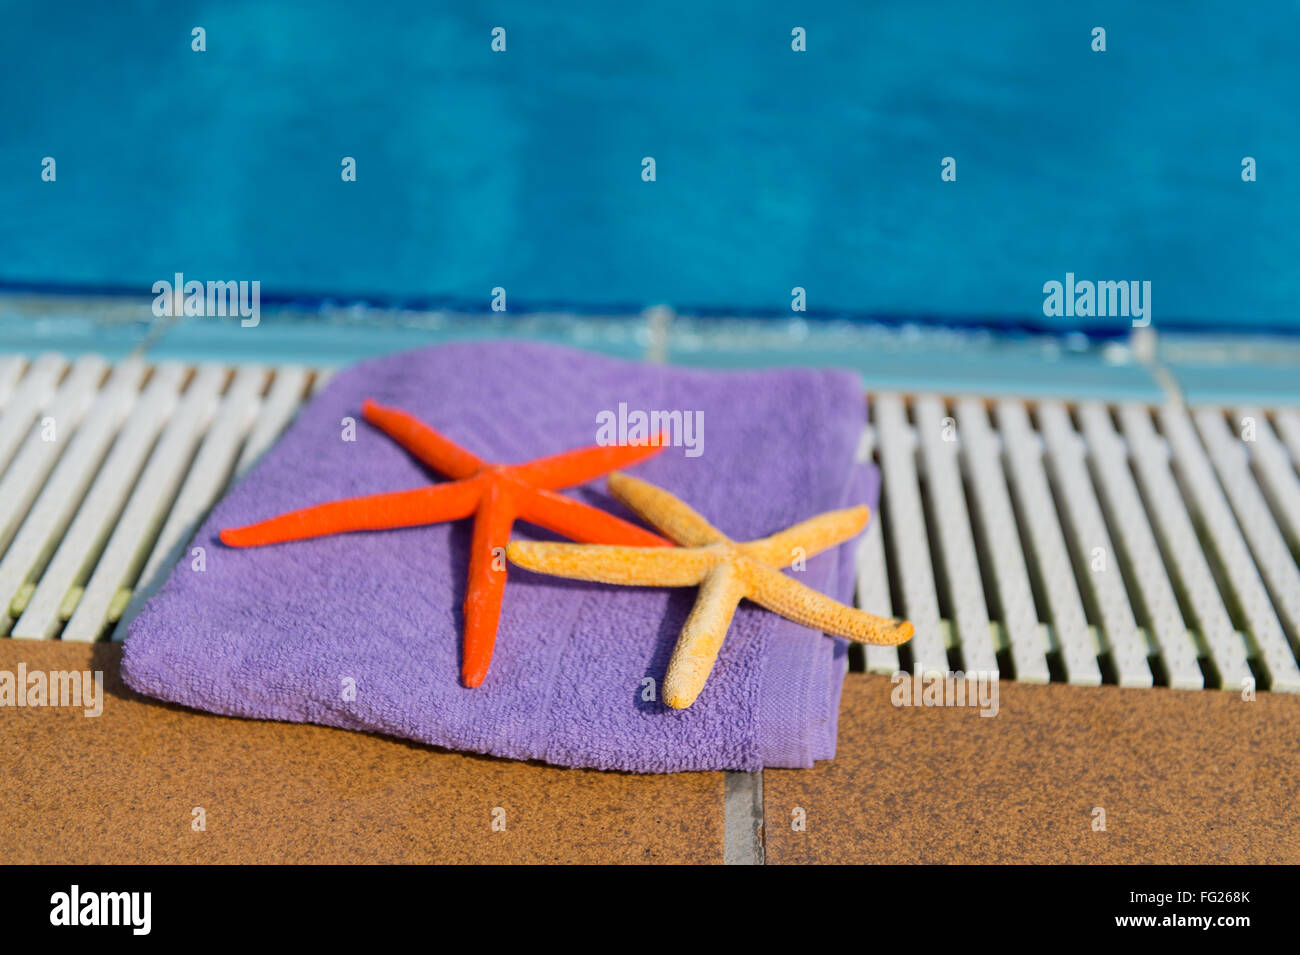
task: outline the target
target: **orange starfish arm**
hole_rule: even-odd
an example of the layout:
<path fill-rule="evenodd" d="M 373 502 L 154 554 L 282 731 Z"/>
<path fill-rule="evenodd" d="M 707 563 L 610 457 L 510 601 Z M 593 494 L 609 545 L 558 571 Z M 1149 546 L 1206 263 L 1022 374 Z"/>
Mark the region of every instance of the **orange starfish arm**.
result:
<path fill-rule="evenodd" d="M 668 706 L 678 709 L 689 707 L 700 694 L 713 668 L 739 602 L 745 594 L 745 584 L 732 564 L 724 563 L 712 569 L 702 582 L 697 600 L 680 634 L 669 663 L 663 686 L 663 699 Z"/>
<path fill-rule="evenodd" d="M 609 474 L 608 485 L 613 495 L 678 544 L 687 547 L 699 547 L 727 541 L 726 537 L 702 516 L 669 492 L 652 484 L 620 472 Z"/>
<path fill-rule="evenodd" d="M 540 491 L 522 495 L 519 501 L 519 517 L 577 542 L 600 544 L 615 544 L 644 547 L 672 547 L 671 542 L 656 534 L 608 513 L 550 491 Z"/>
<path fill-rule="evenodd" d="M 453 482 L 406 491 L 385 493 L 330 502 L 286 513 L 255 524 L 222 530 L 220 536 L 221 542 L 232 547 L 253 547 L 355 531 L 368 531 L 401 528 L 464 518 L 473 513 L 480 491 L 475 484 L 463 482 Z"/>
<path fill-rule="evenodd" d="M 633 586 L 701 586 L 696 604 L 681 632 L 664 679 L 664 701 L 677 709 L 692 706 L 708 680 L 740 600 L 745 598 L 796 623 L 867 644 L 900 645 L 914 635 L 911 623 L 878 617 L 838 602 L 779 571 L 798 556 L 812 556 L 859 533 L 869 517 L 866 507 L 853 507 L 822 514 L 760 540 L 737 543 L 726 537 L 698 513 L 668 491 L 616 471 L 608 477 L 612 493 L 681 546 L 664 548 L 517 541 L 507 546 L 509 560 L 531 571 L 564 577 Z"/>
<path fill-rule="evenodd" d="M 577 449 L 542 458 L 515 467 L 511 470 L 517 478 L 540 489 L 557 490 L 580 485 L 610 471 L 639 462 L 660 453 L 664 449 L 663 434 L 655 434 L 646 444 L 595 446 Z"/>
<path fill-rule="evenodd" d="M 777 570 L 750 560 L 742 563 L 742 572 L 746 579 L 746 595 L 750 600 L 791 620 L 814 629 L 844 637 L 859 643 L 890 646 L 902 644 L 913 636 L 913 625 L 908 622 L 882 618 L 845 605 L 812 589 Z"/>
<path fill-rule="evenodd" d="M 706 551 L 675 548 L 649 548 L 544 542 L 514 541 L 507 547 L 507 555 L 513 563 L 530 571 L 575 579 L 623 585 L 665 587 L 693 586 L 699 584 L 717 563 L 716 555 Z"/>
<path fill-rule="evenodd" d="M 450 478 L 457 480 L 469 478 L 485 467 L 485 462 L 457 445 L 405 411 L 381 405 L 367 398 L 363 403 L 362 413 L 365 420 L 389 436 L 423 463 Z"/>
<path fill-rule="evenodd" d="M 818 515 L 765 538 L 740 544 L 739 549 L 741 553 L 774 567 L 788 567 L 800 556 L 807 558 L 823 552 L 856 535 L 867 525 L 870 511 L 863 505 Z"/>
<path fill-rule="evenodd" d="M 494 484 L 490 486 L 476 513 L 471 544 L 469 570 L 463 610 L 465 618 L 462 681 L 466 687 L 474 688 L 482 684 L 487 674 L 493 653 L 507 575 L 506 549 L 515 517 L 515 506 L 509 492 Z"/>

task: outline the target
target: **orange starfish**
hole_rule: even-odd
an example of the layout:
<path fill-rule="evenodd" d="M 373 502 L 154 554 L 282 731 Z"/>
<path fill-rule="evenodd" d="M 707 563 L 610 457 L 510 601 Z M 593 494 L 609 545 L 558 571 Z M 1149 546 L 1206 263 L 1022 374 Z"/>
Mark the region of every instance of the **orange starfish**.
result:
<path fill-rule="evenodd" d="M 648 458 L 663 449 L 657 437 L 644 445 L 591 446 L 515 465 L 487 464 L 408 413 L 367 400 L 363 404 L 363 418 L 397 442 L 421 462 L 453 480 L 414 489 L 338 500 L 276 516 L 260 523 L 221 531 L 220 540 L 231 547 L 251 547 L 350 532 L 415 527 L 475 516 L 464 609 L 465 620 L 462 683 L 477 688 L 486 677 L 493 652 L 506 577 L 505 549 L 515 519 L 530 522 L 576 541 L 666 548 L 672 544 L 662 537 L 605 512 L 557 494 L 557 490 L 579 485 L 617 468 Z"/>
<path fill-rule="evenodd" d="M 896 646 L 910 639 L 914 630 L 909 622 L 880 618 L 838 602 L 779 572 L 798 558 L 820 553 L 858 534 L 868 522 L 868 509 L 860 506 L 820 514 L 757 541 L 734 542 L 672 493 L 628 475 L 613 473 L 607 478 L 611 493 L 682 546 L 664 551 L 625 546 L 588 546 L 556 543 L 514 542 L 506 550 L 511 561 L 528 570 L 576 579 L 635 586 L 700 587 L 696 603 L 682 629 L 664 679 L 663 698 L 671 708 L 688 708 L 704 689 L 740 600 L 746 598 L 797 623 L 867 644 Z"/>

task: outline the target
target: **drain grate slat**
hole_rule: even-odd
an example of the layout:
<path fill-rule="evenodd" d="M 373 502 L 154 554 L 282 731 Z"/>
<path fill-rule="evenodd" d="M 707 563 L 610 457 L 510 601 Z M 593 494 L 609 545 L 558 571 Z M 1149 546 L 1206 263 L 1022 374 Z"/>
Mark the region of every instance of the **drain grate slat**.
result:
<path fill-rule="evenodd" d="M 1270 425 L 1266 414 L 1260 408 L 1241 408 L 1236 411 L 1237 422 L 1249 422 L 1254 430 L 1250 434 L 1251 440 L 1242 440 L 1250 453 L 1252 466 L 1281 530 L 1294 554 L 1300 555 L 1300 477 L 1292 463 L 1286 447 L 1279 439 Z"/>
<path fill-rule="evenodd" d="M 1242 533 L 1254 556 L 1254 561 L 1293 650 L 1300 650 L 1300 571 L 1291 555 L 1261 491 L 1252 478 L 1243 443 L 1233 437 L 1221 412 L 1212 408 L 1198 410 L 1195 415 L 1196 426 L 1204 442 Z"/>
<path fill-rule="evenodd" d="M 67 449 L 60 457 L 0 562 L 0 607 L 11 607 L 20 590 L 38 575 L 64 535 L 103 461 L 108 449 L 137 399 L 146 368 L 139 360 L 120 363 L 114 370 L 84 422 L 67 440 Z M 7 630 L 7 620 L 0 614 L 0 634 Z"/>
<path fill-rule="evenodd" d="M 987 558 L 984 574 L 990 576 L 1010 652 L 1015 679 L 1023 682 L 1046 683 L 1051 679 L 1046 655 L 1049 650 L 1046 628 L 1039 620 L 1001 457 L 999 441 L 992 431 L 984 401 L 967 397 L 957 403 L 956 414 L 966 466 L 965 473 L 970 482 L 977 515 L 977 527 Z"/>
<path fill-rule="evenodd" d="M 1031 552 L 1031 561 L 1037 571 L 1052 626 L 1052 632 L 1069 683 L 1081 685 L 1099 685 L 1102 681 L 1095 639 L 1088 627 L 1082 601 L 1044 467 L 1041 438 L 1032 430 L 1028 410 L 1022 402 L 1002 399 L 997 405 L 997 419 L 1005 444 L 1004 460 L 1008 465 L 1011 491 L 1020 504 Z"/>
<path fill-rule="evenodd" d="M 881 458 L 889 537 L 897 562 L 895 572 L 899 578 L 902 606 L 894 609 L 912 621 L 915 631 L 909 646 L 916 669 L 923 673 L 946 673 L 949 668 L 946 648 L 942 631 L 935 580 L 927 537 L 917 531 L 926 527 L 916 466 L 915 438 L 907 422 L 904 402 L 899 395 L 883 394 L 872 402 L 881 448 Z"/>
<path fill-rule="evenodd" d="M 22 377 L 24 369 L 24 362 L 19 356 L 0 356 L 0 408 L 4 407 Z M 4 454 L 0 456 L 0 465 L 2 465 L 5 458 Z"/>
<path fill-rule="evenodd" d="M 295 366 L 285 366 L 276 369 L 272 383 L 265 399 L 255 417 L 255 422 L 235 467 L 235 477 L 242 476 L 269 448 L 294 416 L 303 400 L 311 378 L 311 372 L 306 368 Z"/>
<path fill-rule="evenodd" d="M 1296 467 L 1300 468 L 1300 412 L 1288 411 L 1280 411 L 1274 416 L 1274 420 L 1279 438 L 1289 451 L 1292 461 Z"/>
<path fill-rule="evenodd" d="M 882 508 L 856 546 L 858 604 L 871 612 L 909 617 L 917 632 L 907 649 L 866 647 L 861 663 L 871 672 L 894 673 L 903 661 L 924 672 L 991 669 L 1025 682 L 1069 681 L 1237 690 L 1257 676 L 1268 690 L 1300 692 L 1300 471 L 1300 417 L 1293 409 L 1183 407 L 934 395 L 868 394 L 870 419 L 859 450 L 861 459 L 878 461 L 883 475 Z M 90 641 L 123 636 L 130 619 L 184 553 L 196 527 L 222 493 L 270 447 L 304 402 L 328 382 L 331 372 L 308 367 L 125 362 L 47 354 L 32 360 L 0 356 L 0 610 L 0 632 L 16 638 Z M 1105 569 L 1093 569 L 1098 547 Z"/>
<path fill-rule="evenodd" d="M 1131 472 L 1124 443 L 1114 429 L 1109 410 L 1098 402 L 1087 402 L 1080 406 L 1079 415 L 1096 473 L 1103 506 L 1110 515 L 1124 569 L 1130 577 L 1137 600 L 1135 611 L 1141 614 L 1148 632 L 1153 636 L 1171 686 L 1181 689 L 1199 689 L 1204 687 L 1204 676 L 1197 662 L 1197 647 L 1189 633 Z"/>
<path fill-rule="evenodd" d="M 258 366 L 238 367 L 213 416 L 211 425 L 201 441 L 196 455 L 177 494 L 142 572 L 130 603 L 114 630 L 113 638 L 119 642 L 125 638 L 127 627 L 146 601 L 160 588 L 166 577 L 181 558 L 203 518 L 227 485 L 240 450 L 254 422 L 267 381 L 268 371 Z"/>
<path fill-rule="evenodd" d="M 11 387 L 10 393 L 5 396 L 4 411 L 0 418 L 0 478 L 7 476 L 14 455 L 29 433 L 40 411 L 47 405 L 69 363 L 60 355 L 48 354 L 40 357 L 27 369 L 23 378 Z"/>
<path fill-rule="evenodd" d="M 877 615 L 889 617 L 894 615 L 890 590 L 887 561 L 884 543 L 884 514 L 878 510 L 872 517 L 858 544 L 856 552 L 856 599 L 859 607 Z M 865 672 L 892 674 L 900 669 L 900 661 L 897 647 L 867 645 L 864 649 Z M 859 461 L 872 461 L 875 447 L 874 429 L 869 425 L 864 431 L 858 453 Z"/>
<path fill-rule="evenodd" d="M 8 551 L 9 546 L 46 480 L 75 434 L 78 426 L 88 411 L 108 370 L 108 363 L 96 356 L 85 356 L 77 360 L 46 406 L 36 412 L 40 416 L 0 481 L 0 550 Z"/>
<path fill-rule="evenodd" d="M 1055 484 L 1060 490 L 1065 532 L 1072 550 L 1072 558 L 1081 587 L 1092 607 L 1120 686 L 1151 686 L 1154 680 L 1148 662 L 1145 642 L 1138 632 L 1136 620 L 1126 592 L 1115 550 L 1106 527 L 1097 495 L 1090 480 L 1083 440 L 1073 429 L 1067 409 L 1060 402 L 1046 402 L 1038 406 L 1039 421 L 1045 438 L 1048 462 Z"/>
<path fill-rule="evenodd" d="M 137 477 L 140 473 L 159 433 L 175 407 L 187 370 L 178 363 L 166 363 L 155 368 L 149 381 L 67 533 L 42 577 L 29 603 L 13 629 L 12 636 L 33 639 L 49 639 L 56 635 L 69 592 L 80 592 L 99 558 Z"/>
<path fill-rule="evenodd" d="M 1180 407 L 1165 407 L 1159 414 L 1163 432 L 1170 444 L 1178 471 L 1188 485 L 1192 505 L 1203 524 L 1212 554 L 1217 560 L 1230 591 L 1230 599 L 1239 609 L 1255 646 L 1257 659 L 1268 674 L 1271 688 L 1300 693 L 1300 674 L 1277 617 L 1270 603 L 1258 570 L 1252 561 L 1241 531 L 1235 521 L 1223 491 L 1217 482 L 1209 459 L 1198 439 L 1186 411 Z"/>
<path fill-rule="evenodd" d="M 76 609 L 63 632 L 62 639 L 90 642 L 98 639 L 110 621 L 120 591 L 133 586 L 191 461 L 194 448 L 207 428 L 228 374 L 226 369 L 210 366 L 198 370 L 186 388 L 184 395 L 158 441 Z"/>
<path fill-rule="evenodd" d="M 958 435 L 955 419 L 950 418 L 941 399 L 928 395 L 916 401 L 916 427 L 922 463 L 933 503 L 939 552 L 937 565 L 946 590 L 965 671 L 992 675 L 999 671 L 974 541 L 972 524 L 968 513 L 958 459 Z"/>
<path fill-rule="evenodd" d="M 1171 455 L 1168 445 L 1155 431 L 1150 410 L 1146 405 L 1126 404 L 1119 409 L 1121 432 L 1129 447 L 1129 457 L 1136 477 L 1170 576 L 1205 644 L 1204 651 L 1217 673 L 1222 687 L 1241 687 L 1242 681 L 1254 679 L 1248 663 L 1245 641 L 1233 626 L 1206 555 L 1202 549 L 1189 511 L 1185 505 L 1171 468 Z"/>

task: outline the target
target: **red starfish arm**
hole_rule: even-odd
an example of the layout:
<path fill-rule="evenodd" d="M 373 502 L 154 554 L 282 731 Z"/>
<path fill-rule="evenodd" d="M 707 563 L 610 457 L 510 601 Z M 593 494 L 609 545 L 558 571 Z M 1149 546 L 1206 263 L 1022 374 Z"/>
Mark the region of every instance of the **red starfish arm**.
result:
<path fill-rule="evenodd" d="M 534 460 L 511 468 L 512 475 L 527 484 L 547 490 L 557 490 L 582 484 L 608 472 L 622 468 L 660 453 L 664 449 L 663 434 L 657 434 L 644 445 L 612 445 L 581 448 Z"/>
<path fill-rule="evenodd" d="M 485 462 L 456 444 L 407 412 L 379 404 L 367 398 L 363 403 L 362 412 L 366 421 L 384 432 L 423 463 L 450 478 L 458 480 L 473 476 L 485 466 Z"/>
<path fill-rule="evenodd" d="M 480 496 L 479 485 L 468 482 L 454 482 L 411 490 L 338 500 L 282 514 L 262 522 L 238 528 L 223 529 L 220 534 L 221 541 L 230 547 L 249 547 L 324 536 L 344 532 L 400 528 L 460 519 L 472 514 Z"/>
<path fill-rule="evenodd" d="M 654 533 L 608 513 L 550 491 L 540 490 L 520 495 L 519 502 L 519 517 L 577 542 L 634 546 L 673 546 L 670 541 Z"/>
<path fill-rule="evenodd" d="M 476 513 L 470 553 L 469 572 L 463 609 L 465 622 L 462 668 L 462 682 L 467 688 L 479 687 L 486 677 L 493 654 L 507 574 L 505 548 L 508 543 L 515 515 L 514 502 L 511 494 L 494 484 L 487 491 Z"/>

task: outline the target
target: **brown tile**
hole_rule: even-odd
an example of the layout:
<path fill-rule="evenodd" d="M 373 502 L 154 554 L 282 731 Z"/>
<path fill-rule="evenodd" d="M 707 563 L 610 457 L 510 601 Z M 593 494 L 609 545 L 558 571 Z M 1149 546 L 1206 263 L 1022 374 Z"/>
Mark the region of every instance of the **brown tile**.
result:
<path fill-rule="evenodd" d="M 999 715 L 981 718 L 976 709 L 893 707 L 888 677 L 851 674 L 845 684 L 837 759 L 807 771 L 767 771 L 764 780 L 766 856 L 768 863 L 844 862 L 857 863 L 967 862 L 1300 863 L 1300 697 L 1262 693 L 1251 703 L 1232 693 L 1001 683 Z M 1106 832 L 1092 831 L 1093 807 L 1106 810 Z M 792 830 L 793 808 L 806 810 L 806 832 Z"/>
<path fill-rule="evenodd" d="M 452 753 L 382 737 L 307 725 L 241 720 L 197 713 L 134 695 L 119 682 L 119 648 L 0 640 L 0 669 L 15 671 L 20 660 L 40 670 L 103 669 L 107 692 L 102 717 L 90 718 L 68 708 L 0 708 L 0 862 L 88 863 L 217 862 L 443 862 L 540 863 L 563 862 L 720 862 L 722 858 L 722 773 L 643 775 L 572 770 Z M 192 808 L 206 810 L 206 832 L 191 831 Z M 493 808 L 505 808 L 506 831 L 491 831 Z"/>

